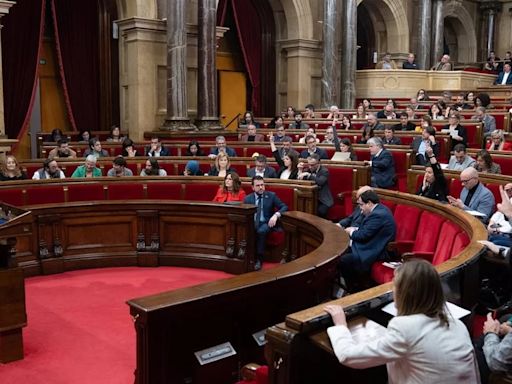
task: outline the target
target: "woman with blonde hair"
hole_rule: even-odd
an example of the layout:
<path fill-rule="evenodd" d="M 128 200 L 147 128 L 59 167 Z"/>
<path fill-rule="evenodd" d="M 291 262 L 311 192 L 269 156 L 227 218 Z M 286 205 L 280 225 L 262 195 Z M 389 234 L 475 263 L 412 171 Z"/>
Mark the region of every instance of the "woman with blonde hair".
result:
<path fill-rule="evenodd" d="M 215 176 L 224 177 L 226 176 L 228 172 L 234 172 L 235 170 L 230 167 L 230 161 L 229 157 L 226 153 L 222 152 L 219 152 L 218 156 L 214 159 L 214 164 L 208 173 L 208 176 Z"/>
<path fill-rule="evenodd" d="M 336 356 L 341 363 L 352 368 L 366 368 L 386 364 L 389 383 L 413 384 L 428 383 L 458 383 L 475 384 L 480 382 L 473 346 L 467 328 L 460 320 L 454 319 L 447 309 L 440 278 L 434 267 L 426 260 L 414 259 L 406 262 L 396 269 L 393 284 L 393 292 L 398 315 L 391 319 L 386 330 L 381 336 L 357 343 L 351 336 L 343 309 L 336 305 L 329 305 L 324 308 L 331 315 L 334 326 L 326 329 Z"/>
<path fill-rule="evenodd" d="M 7 155 L 0 165 L 0 181 L 23 180 L 27 179 L 27 175 L 21 168 L 16 158 L 11 155 Z"/>
<path fill-rule="evenodd" d="M 222 186 L 220 186 L 213 200 L 215 202 L 232 202 L 234 201 L 243 202 L 246 195 L 245 191 L 242 189 L 242 185 L 241 180 L 239 176 L 236 172 L 228 172 L 226 175 Z"/>

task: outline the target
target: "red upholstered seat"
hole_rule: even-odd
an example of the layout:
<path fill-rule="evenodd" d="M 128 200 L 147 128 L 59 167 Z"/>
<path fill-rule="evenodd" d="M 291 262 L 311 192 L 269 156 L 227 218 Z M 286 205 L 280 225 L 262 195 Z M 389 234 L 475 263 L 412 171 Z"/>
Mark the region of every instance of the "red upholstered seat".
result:
<path fill-rule="evenodd" d="M 390 212 L 394 212 L 395 208 L 396 208 L 396 204 L 393 202 L 386 200 L 381 200 L 381 203 L 386 206 L 392 211 Z"/>
<path fill-rule="evenodd" d="M 283 244 L 284 242 L 285 236 L 285 232 L 283 231 L 272 231 L 267 235 L 266 242 L 267 246 L 272 247 L 277 247 Z"/>
<path fill-rule="evenodd" d="M 137 163 L 127 163 L 126 168 L 130 169 L 133 173 L 133 176 L 138 176 L 140 174 L 140 170 L 138 170 L 138 168 Z"/>
<path fill-rule="evenodd" d="M 500 202 L 501 201 L 501 197 L 498 184 L 493 184 L 489 183 L 485 185 L 492 193 L 493 195 L 495 200 L 495 204 L 494 209 L 496 209 L 496 204 Z"/>
<path fill-rule="evenodd" d="M 180 173 L 178 173 L 176 165 L 174 163 L 161 161 L 159 163 L 160 168 L 164 169 L 167 173 L 168 176 L 177 175 L 182 175 L 186 164 L 179 164 L 181 165 L 182 165 L 182 168 Z M 179 167 L 179 165 L 178 164 L 178 169 Z"/>
<path fill-rule="evenodd" d="M 335 204 L 329 209 L 328 216 L 328 220 L 338 221 L 342 218 L 350 214 L 352 210 L 352 192 L 356 187 L 354 184 L 354 169 L 346 167 L 341 167 L 327 166 L 329 173 L 329 187 Z M 348 201 L 349 207 L 346 206 Z"/>
<path fill-rule="evenodd" d="M 151 182 L 147 184 L 147 199 L 173 199 L 177 200 L 181 199 L 182 184 L 169 183 Z"/>
<path fill-rule="evenodd" d="M 266 190 L 276 193 L 279 198 L 288 206 L 288 210 L 293 211 L 291 210 L 296 210 L 296 206 L 294 190 L 290 188 L 287 188 L 269 184 L 266 184 Z"/>
<path fill-rule="evenodd" d="M 401 204 L 397 204 L 393 212 L 397 228 L 395 241 L 397 246 L 398 251 L 400 254 L 411 248 L 414 243 L 418 226 L 419 219 L 421 215 L 420 209 L 414 206 L 405 205 Z"/>
<path fill-rule="evenodd" d="M 247 165 L 243 164 L 231 164 L 231 168 L 232 168 L 237 172 L 240 177 L 242 177 L 246 176 L 247 172 Z"/>
<path fill-rule="evenodd" d="M 76 183 L 68 185 L 68 202 L 80 201 L 84 201 L 105 200 L 105 194 L 104 189 L 102 184 L 89 184 Z"/>
<path fill-rule="evenodd" d="M 16 189 L 0 189 L 0 201 L 1 201 L 5 203 L 17 206 L 22 206 L 25 204 L 24 200 L 24 196 L 23 189 L 19 188 L 14 188 Z"/>
<path fill-rule="evenodd" d="M 265 143 L 261 143 L 261 146 L 255 146 L 247 147 L 246 150 L 246 157 L 252 157 L 253 153 L 257 153 L 261 155 L 265 155 L 268 159 L 272 160 L 273 158 L 272 152 L 270 147 L 269 145 L 265 145 Z"/>
<path fill-rule="evenodd" d="M 469 244 L 470 240 L 468 236 L 465 232 L 461 232 L 457 234 L 453 243 L 453 246 L 451 251 L 452 257 L 457 255 L 458 254 Z"/>
<path fill-rule="evenodd" d="M 461 232 L 461 228 L 452 222 L 447 221 L 443 223 L 438 240 L 437 245 L 432 262 L 433 265 L 438 265 L 444 262 L 452 257 L 452 250 L 455 239 L 457 235 Z"/>
<path fill-rule="evenodd" d="M 460 179 L 454 178 L 452 178 L 450 182 L 449 193 L 452 196 L 456 198 L 459 198 L 460 196 L 460 191 L 461 193 L 463 187 L 460 181 Z"/>
<path fill-rule="evenodd" d="M 131 199 L 129 200 L 144 199 L 143 183 L 123 183 L 117 182 L 108 185 L 108 200 L 118 200 Z"/>
<path fill-rule="evenodd" d="M 436 247 L 441 227 L 445 220 L 443 217 L 428 211 L 424 211 L 420 217 L 415 240 L 413 247 L 411 251 L 416 254 L 426 257 L 431 261 Z"/>
<path fill-rule="evenodd" d="M 202 201 L 212 201 L 215 196 L 218 189 L 221 184 L 221 181 L 219 177 L 219 184 L 185 184 L 185 193 L 184 198 L 185 200 Z"/>
<path fill-rule="evenodd" d="M 46 204 L 65 203 L 64 190 L 62 186 L 57 186 L 47 185 L 49 186 L 28 187 L 26 191 L 27 191 L 27 205 L 40 204 Z"/>
<path fill-rule="evenodd" d="M 505 155 L 499 155 L 493 154 L 492 157 L 494 162 L 500 165 L 502 173 L 502 174 L 507 175 L 512 175 L 512 158 L 509 154 Z"/>

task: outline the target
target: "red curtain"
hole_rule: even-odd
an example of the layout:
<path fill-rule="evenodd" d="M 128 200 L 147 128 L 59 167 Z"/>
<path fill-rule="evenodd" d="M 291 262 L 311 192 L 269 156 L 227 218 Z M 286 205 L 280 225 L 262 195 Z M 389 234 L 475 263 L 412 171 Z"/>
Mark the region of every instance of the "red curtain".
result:
<path fill-rule="evenodd" d="M 37 83 L 38 67 L 44 24 L 44 18 L 45 0 L 19 0 L 10 9 L 9 13 L 2 18 L 2 59 L 4 94 L 4 115 L 7 134 L 9 138 L 20 138 L 28 127 Z"/>
<path fill-rule="evenodd" d="M 97 1 L 85 1 L 51 0 L 54 25 L 57 54 L 67 108 L 71 124 L 74 130 L 98 130 L 100 125 L 99 90 L 99 49 L 98 45 L 99 37 L 99 11 Z"/>
<path fill-rule="evenodd" d="M 220 0 L 218 1 L 217 12 L 217 25 L 220 26 L 224 26 L 227 8 L 228 2 L 228 0 Z"/>

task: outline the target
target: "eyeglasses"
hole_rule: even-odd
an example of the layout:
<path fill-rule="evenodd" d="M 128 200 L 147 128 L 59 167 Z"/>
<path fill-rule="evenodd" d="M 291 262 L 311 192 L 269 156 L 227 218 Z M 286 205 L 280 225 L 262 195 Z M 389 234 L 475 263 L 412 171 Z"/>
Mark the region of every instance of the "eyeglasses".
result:
<path fill-rule="evenodd" d="M 460 179 L 460 181 L 463 185 L 464 184 L 475 178 L 476 177 L 470 177 L 472 178 L 464 179 L 466 180 Z"/>

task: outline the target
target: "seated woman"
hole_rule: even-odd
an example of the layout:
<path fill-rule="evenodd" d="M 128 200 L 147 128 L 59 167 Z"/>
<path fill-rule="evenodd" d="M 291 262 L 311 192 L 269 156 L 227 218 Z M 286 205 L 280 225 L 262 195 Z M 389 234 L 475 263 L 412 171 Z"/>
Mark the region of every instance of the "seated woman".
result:
<path fill-rule="evenodd" d="M 460 116 L 458 112 L 454 112 L 450 114 L 447 125 L 443 126 L 442 132 L 451 135 L 451 140 L 452 150 L 458 144 L 462 144 L 467 148 L 467 129 L 460 124 Z"/>
<path fill-rule="evenodd" d="M 130 139 L 129 138 L 125 138 L 122 143 L 122 156 L 125 157 L 135 157 L 140 155 L 142 154 L 137 153 L 137 151 L 134 146 L 134 142 Z"/>
<path fill-rule="evenodd" d="M 419 89 L 417 93 L 416 98 L 418 102 L 423 101 L 428 101 L 430 100 L 429 96 L 425 90 L 423 89 Z"/>
<path fill-rule="evenodd" d="M 290 119 L 294 119 L 296 112 L 295 108 L 292 106 L 288 106 L 286 112 L 286 118 Z"/>
<path fill-rule="evenodd" d="M 429 198 L 442 202 L 448 202 L 447 197 L 449 193 L 447 183 L 444 175 L 439 163 L 437 161 L 436 156 L 432 147 L 428 147 L 425 151 L 425 155 L 429 161 L 425 166 L 425 172 L 422 184 L 417 192 L 417 195 Z"/>
<path fill-rule="evenodd" d="M 297 164 L 298 166 L 298 153 L 294 151 L 293 152 L 289 152 L 282 157 L 281 156 L 275 144 L 275 140 L 273 135 L 269 136 L 271 150 L 274 157 L 279 167 L 277 174 L 279 179 L 297 179 L 298 171 Z"/>
<path fill-rule="evenodd" d="M 241 181 L 239 175 L 235 172 L 228 172 L 224 178 L 223 186 L 220 186 L 213 200 L 215 202 L 231 202 L 235 201 L 242 202 L 246 196 L 245 191 L 241 187 Z"/>
<path fill-rule="evenodd" d="M 108 138 L 105 140 L 108 142 L 114 142 L 121 143 L 124 141 L 125 137 L 121 136 L 120 129 L 117 125 L 113 125 L 110 130 L 110 134 Z"/>
<path fill-rule="evenodd" d="M 311 136 L 315 137 L 317 143 L 320 143 L 320 141 L 316 134 L 316 132 L 315 128 L 309 126 L 304 134 L 304 136 L 299 139 L 299 143 L 301 144 L 305 144 L 306 140 L 306 137 Z"/>
<path fill-rule="evenodd" d="M 160 168 L 160 167 L 156 158 L 152 157 L 146 160 L 145 168 L 141 170 L 140 176 L 167 176 L 167 173 L 165 169 Z"/>
<path fill-rule="evenodd" d="M 255 121 L 254 118 L 253 112 L 249 111 L 245 111 L 243 119 L 240 122 L 240 126 L 247 126 L 248 124 L 252 124 L 256 126 L 258 129 L 260 126 L 260 124 Z"/>
<path fill-rule="evenodd" d="M 183 172 L 184 177 L 185 176 L 200 176 L 204 175 L 204 173 L 200 168 L 199 162 L 195 160 L 190 160 L 192 161 L 188 161 Z"/>
<path fill-rule="evenodd" d="M 501 168 L 499 164 L 493 162 L 492 158 L 489 152 L 485 150 L 480 150 L 477 154 L 477 158 L 475 166 L 475 169 L 479 172 L 497 174 L 501 174 Z"/>
<path fill-rule="evenodd" d="M 284 127 L 284 122 L 282 116 L 274 116 L 276 117 L 272 118 L 268 126 L 270 128 L 276 129 L 282 127 Z"/>
<path fill-rule="evenodd" d="M 486 149 L 490 151 L 507 151 L 512 150 L 512 143 L 510 142 L 506 142 L 504 139 L 504 134 L 502 130 L 494 130 L 493 132 L 492 130 L 490 137 L 490 141 L 487 145 Z"/>
<path fill-rule="evenodd" d="M 362 119 L 366 120 L 368 118 L 367 111 L 364 106 L 363 104 L 359 104 L 358 108 L 357 106 L 356 114 L 351 117 L 354 119 Z"/>
<path fill-rule="evenodd" d="M 86 129 L 81 131 L 80 131 L 78 139 L 79 144 L 80 143 L 84 143 L 88 144 L 91 137 L 91 135 L 90 130 Z"/>
<path fill-rule="evenodd" d="M 89 148 L 85 151 L 84 152 L 84 157 L 87 157 L 88 155 L 92 155 L 96 157 L 96 158 L 103 157 L 107 157 L 110 155 L 109 154 L 106 150 L 102 149 L 101 143 L 98 138 L 91 138 L 89 142 Z"/>
<path fill-rule="evenodd" d="M 337 305 L 329 305 L 324 308 L 331 315 L 334 326 L 328 328 L 327 332 L 336 356 L 341 363 L 352 368 L 367 368 L 387 364 L 388 379 L 389 383 L 458 383 L 475 384 L 479 383 L 479 375 L 472 343 L 466 326 L 447 312 L 446 303 L 439 274 L 431 264 L 424 260 L 414 259 L 406 262 L 395 270 L 393 282 L 393 293 L 398 315 L 390 320 L 386 330 L 379 336 L 363 341 L 355 342 L 349 329 L 343 308 Z"/>
<path fill-rule="evenodd" d="M 351 124 L 351 120 L 350 116 L 346 115 L 343 115 L 341 122 L 340 130 L 349 130 L 353 129 Z"/>
<path fill-rule="evenodd" d="M 374 137 L 374 130 L 372 127 L 368 126 L 367 126 L 363 128 L 363 129 L 361 137 L 358 142 L 358 144 L 366 144 L 369 139 L 373 137 Z"/>
<path fill-rule="evenodd" d="M 57 128 L 56 128 L 52 130 L 49 137 L 49 141 L 57 143 L 61 138 L 65 137 L 65 136 L 61 129 Z"/>
<path fill-rule="evenodd" d="M 208 176 L 213 176 L 224 177 L 226 176 L 228 172 L 235 172 L 235 170 L 230 167 L 230 163 L 229 156 L 223 152 L 220 152 L 218 156 L 216 157 L 214 161 L 214 165 L 213 165 L 208 173 Z"/>
<path fill-rule="evenodd" d="M 415 131 L 418 132 L 423 132 L 424 128 L 431 127 L 435 130 L 432 125 L 432 118 L 427 114 L 423 115 L 422 115 L 420 119 L 420 125 L 415 128 Z"/>
<path fill-rule="evenodd" d="M 365 111 L 367 111 L 373 108 L 372 104 L 371 99 L 367 98 L 365 98 L 362 100 L 362 104 L 363 106 Z"/>
<path fill-rule="evenodd" d="M 352 145 L 351 141 L 347 138 L 343 138 L 341 139 L 340 140 L 340 152 L 349 152 L 350 154 L 350 160 L 353 161 L 357 161 L 357 156 L 354 151 Z"/>
<path fill-rule="evenodd" d="M 432 120 L 444 120 L 444 115 L 442 110 L 438 103 L 435 103 L 431 105 L 431 106 L 428 113 Z"/>
<path fill-rule="evenodd" d="M 7 155 L 3 161 L 0 166 L 0 181 L 24 180 L 27 179 L 26 173 L 21 169 L 17 160 L 13 155 Z"/>
<path fill-rule="evenodd" d="M 405 111 L 407 114 L 408 120 L 412 120 L 416 119 L 416 113 L 414 108 L 410 105 L 408 105 L 407 107 L 406 105 Z"/>
<path fill-rule="evenodd" d="M 85 160 L 84 164 L 77 167 L 71 176 L 73 178 L 84 178 L 101 177 L 102 173 L 101 169 L 96 167 L 97 162 L 97 158 L 92 155 L 88 155 Z"/>
<path fill-rule="evenodd" d="M 200 145 L 197 140 L 191 140 L 188 145 L 187 150 L 185 154 L 185 156 L 206 156 L 202 149 L 201 149 Z"/>
<path fill-rule="evenodd" d="M 338 106 L 334 105 L 330 107 L 330 112 L 328 116 L 327 115 L 327 119 L 331 120 L 336 119 L 341 119 L 341 118 L 343 115 L 343 113 L 339 111 L 339 110 Z"/>

